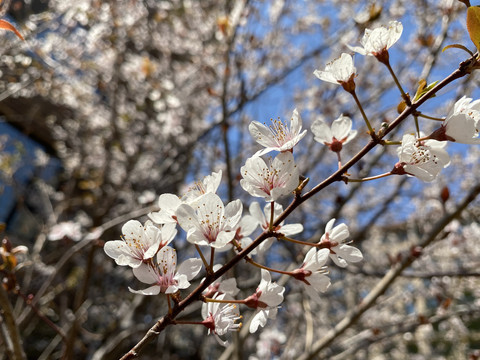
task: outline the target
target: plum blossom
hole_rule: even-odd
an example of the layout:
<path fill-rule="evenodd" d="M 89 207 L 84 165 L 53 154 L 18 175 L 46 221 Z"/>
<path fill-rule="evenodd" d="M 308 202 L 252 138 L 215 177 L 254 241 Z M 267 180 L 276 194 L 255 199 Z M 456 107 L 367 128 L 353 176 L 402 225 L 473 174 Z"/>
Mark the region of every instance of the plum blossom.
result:
<path fill-rule="evenodd" d="M 176 195 L 167 193 L 160 195 L 158 201 L 158 205 L 161 211 L 148 213 L 148 217 L 154 222 L 158 224 L 165 224 L 170 223 L 177 224 L 176 209 L 183 203 L 181 199 Z"/>
<path fill-rule="evenodd" d="M 202 267 L 202 263 L 201 259 L 195 258 L 191 258 L 185 261 L 176 269 L 177 261 L 176 251 L 172 248 L 167 246 L 159 250 L 157 254 L 157 265 L 143 263 L 138 267 L 133 269 L 133 273 L 138 280 L 144 283 L 155 285 L 143 290 L 134 290 L 129 287 L 130 292 L 145 295 L 156 295 L 160 293 L 171 294 L 176 292 L 180 289 L 187 289 L 190 285 L 190 280 L 194 278 L 200 271 Z"/>
<path fill-rule="evenodd" d="M 442 126 L 429 136 L 427 138 L 442 141 L 452 141 L 467 144 L 479 144 L 480 142 L 479 134 L 480 128 L 480 100 L 472 101 L 472 99 L 464 97 L 458 100 L 449 112 Z"/>
<path fill-rule="evenodd" d="M 205 176 L 202 181 L 198 181 L 194 183 L 194 185 L 189 188 L 186 193 L 182 196 L 182 200 L 184 203 L 191 204 L 203 195 L 207 193 L 216 193 L 220 184 L 222 176 L 222 172 L 221 170 L 218 172 L 212 172 L 212 174 Z"/>
<path fill-rule="evenodd" d="M 207 193 L 216 193 L 221 181 L 222 174 L 221 170 L 217 173 L 213 172 L 212 174 L 207 176 L 201 181 L 196 182 L 193 186 L 189 188 L 185 194 L 180 199 L 177 195 L 168 193 L 160 195 L 158 201 L 158 205 L 160 209 L 158 212 L 152 212 L 148 214 L 149 218 L 154 222 L 158 224 L 177 223 L 176 211 L 180 205 L 184 203 L 188 204 L 192 204 L 203 195 Z"/>
<path fill-rule="evenodd" d="M 276 120 L 271 119 L 273 125 L 267 126 L 256 121 L 253 121 L 249 126 L 249 131 L 256 142 L 265 147 L 264 149 L 258 151 L 254 156 L 260 156 L 272 151 L 277 151 L 282 152 L 292 150 L 295 145 L 306 135 L 306 129 L 301 133 L 302 125 L 302 119 L 295 108 L 289 126 L 279 118 Z"/>
<path fill-rule="evenodd" d="M 263 211 L 261 209 L 259 203 L 254 202 L 249 206 L 249 211 L 255 222 L 260 226 L 262 230 L 268 230 L 270 225 L 271 211 L 271 203 L 266 204 Z M 290 224 L 284 225 L 284 222 L 281 222 L 274 230 L 278 233 L 288 236 L 299 234 L 303 231 L 303 224 Z M 261 253 L 267 250 L 272 244 L 276 238 L 274 237 L 270 237 L 265 240 L 251 253 L 252 255 L 256 254 L 256 250 Z M 274 220 L 283 212 L 283 208 L 281 204 L 275 203 L 274 206 Z"/>
<path fill-rule="evenodd" d="M 346 241 L 350 235 L 347 225 L 343 223 L 333 227 L 335 219 L 331 219 L 326 225 L 325 232 L 319 243 L 324 245 L 329 251 L 329 256 L 337 266 L 345 267 L 349 264 L 346 262 L 358 262 L 364 259 L 360 250 L 347 244 L 352 241 Z"/>
<path fill-rule="evenodd" d="M 308 252 L 305 257 L 303 264 L 300 268 L 293 271 L 293 277 L 302 282 L 305 287 L 306 292 L 315 300 L 320 300 L 317 292 L 325 292 L 330 285 L 330 279 L 324 274 L 328 273 L 327 269 L 325 265 L 329 255 L 329 249 L 321 249 L 317 251 L 313 246 Z"/>
<path fill-rule="evenodd" d="M 224 294 L 228 295 L 232 297 L 236 296 L 240 290 L 237 286 L 236 280 L 235 278 L 223 279 L 223 275 L 211 284 L 202 292 L 205 297 L 213 297 L 216 293 L 220 294 Z M 223 266 L 219 264 L 215 264 L 213 268 L 213 272 L 218 270 Z M 202 305 L 206 305 L 205 303 Z"/>
<path fill-rule="evenodd" d="M 172 241 L 176 234 L 175 224 L 165 224 L 162 228 L 158 228 L 148 221 L 143 226 L 138 220 L 131 220 L 122 226 L 122 240 L 107 241 L 104 246 L 104 250 L 107 255 L 115 260 L 118 265 L 125 266 L 129 266 L 133 268 L 138 268 L 144 262 L 154 257 L 159 249 L 167 245 Z"/>
<path fill-rule="evenodd" d="M 242 316 L 240 316 L 236 305 L 231 303 L 208 302 L 206 307 L 202 308 L 202 315 L 204 319 L 203 325 L 208 328 L 208 334 L 213 333 L 216 339 L 221 346 L 228 346 L 228 341 L 224 341 L 219 337 L 230 331 L 238 331 L 241 327 L 243 323 L 236 322 L 241 320 Z M 216 294 L 212 299 L 224 300 L 228 300 L 225 294 Z"/>
<path fill-rule="evenodd" d="M 225 247 L 234 238 L 235 234 L 236 226 L 240 220 L 242 213 L 242 204 L 240 200 L 236 200 L 231 202 L 225 207 L 219 196 L 213 193 L 207 193 L 198 199 L 194 205 L 183 204 L 178 207 L 177 212 L 177 218 L 180 225 L 187 233 L 187 241 L 194 244 L 211 246 L 218 249 Z"/>
<path fill-rule="evenodd" d="M 327 64 L 324 71 L 316 70 L 314 71 L 314 75 L 321 80 L 332 83 L 342 85 L 347 91 L 351 91 L 355 89 L 354 78 L 356 75 L 356 69 L 354 66 L 353 59 L 351 55 L 343 53 L 340 57 Z"/>
<path fill-rule="evenodd" d="M 400 175 L 407 174 L 412 175 L 426 182 L 433 181 L 441 170 L 449 165 L 450 161 L 448 153 L 443 148 L 446 143 L 442 143 L 435 140 L 429 140 L 418 142 L 414 135 L 407 134 L 402 137 L 402 143 L 401 147 L 397 149 L 399 160 L 392 171 L 392 174 L 396 174 Z"/>
<path fill-rule="evenodd" d="M 314 135 L 314 140 L 329 146 L 330 150 L 336 152 L 340 152 L 344 144 L 346 144 L 353 139 L 357 135 L 357 131 L 352 129 L 352 121 L 349 117 L 341 115 L 340 117 L 333 122 L 331 128 L 321 119 L 316 120 L 311 127 L 312 132 Z"/>
<path fill-rule="evenodd" d="M 362 55 L 365 55 L 379 57 L 383 56 L 388 53 L 388 49 L 398 41 L 403 31 L 403 25 L 397 21 L 390 21 L 387 27 L 383 26 L 373 29 L 366 29 L 361 42 L 362 47 L 358 47 L 348 46 L 350 50 L 354 51 Z"/>
<path fill-rule="evenodd" d="M 299 173 L 295 163 L 291 151 L 278 154 L 273 161 L 270 160 L 268 166 L 261 157 L 252 157 L 247 160 L 245 165 L 241 168 L 241 172 L 243 179 L 240 180 L 240 184 L 244 190 L 248 192 L 255 197 L 263 197 L 267 202 L 275 201 L 281 197 L 290 194 L 298 186 L 299 178 Z"/>
<path fill-rule="evenodd" d="M 256 332 L 259 326 L 264 327 L 268 318 L 273 319 L 276 317 L 277 311 L 277 307 L 283 302 L 283 295 L 285 288 L 271 281 L 271 274 L 266 270 L 262 268 L 261 273 L 262 279 L 255 293 L 246 299 L 245 300 L 245 304 L 250 307 L 257 309 L 250 324 L 249 331 L 252 333 Z"/>

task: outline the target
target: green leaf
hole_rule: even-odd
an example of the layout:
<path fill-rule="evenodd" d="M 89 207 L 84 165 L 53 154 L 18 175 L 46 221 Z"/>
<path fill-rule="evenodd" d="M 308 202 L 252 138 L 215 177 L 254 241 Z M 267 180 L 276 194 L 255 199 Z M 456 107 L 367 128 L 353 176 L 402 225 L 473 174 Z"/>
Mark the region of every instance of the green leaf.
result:
<path fill-rule="evenodd" d="M 423 79 L 419 81 L 419 87 L 418 87 L 415 95 L 414 100 L 415 101 L 419 100 L 422 96 L 433 88 L 438 82 L 439 81 L 436 81 L 426 86 L 427 82 Z"/>
<path fill-rule="evenodd" d="M 467 29 L 470 37 L 472 41 L 477 48 L 477 51 L 480 47 L 480 7 L 476 6 L 472 6 L 467 9 Z"/>

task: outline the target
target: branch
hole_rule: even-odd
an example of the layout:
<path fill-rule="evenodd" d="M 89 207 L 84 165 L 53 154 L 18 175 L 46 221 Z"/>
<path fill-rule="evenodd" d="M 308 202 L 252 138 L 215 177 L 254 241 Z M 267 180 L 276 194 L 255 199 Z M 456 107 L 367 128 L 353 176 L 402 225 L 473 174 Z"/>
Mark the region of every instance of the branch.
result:
<path fill-rule="evenodd" d="M 304 202 L 331 184 L 342 179 L 343 174 L 346 172 L 382 141 L 383 137 L 389 133 L 403 122 L 407 117 L 415 112 L 420 105 L 433 96 L 440 90 L 455 80 L 464 76 L 471 72 L 477 61 L 475 55 L 459 65 L 459 68 L 440 82 L 417 101 L 406 108 L 388 127 L 381 136 L 375 136 L 366 146 L 344 165 L 330 176 L 311 190 L 303 195 L 297 195 L 291 203 L 279 217 L 273 222 L 273 227 L 277 226 L 283 221 L 298 207 Z M 133 359 L 139 356 L 139 352 L 170 324 L 172 324 L 176 316 L 188 306 L 199 299 L 203 291 L 218 278 L 223 275 L 243 259 L 266 239 L 272 235 L 266 230 L 260 235 L 247 247 L 235 256 L 225 265 L 213 274 L 206 276 L 205 280 L 184 299 L 175 305 L 170 312 L 158 321 L 132 349 L 121 358 L 121 360 Z M 353 320 L 356 320 L 367 308 L 361 311 L 366 306 L 363 302 L 360 310 L 357 310 L 358 314 Z M 342 332 L 351 324 L 347 318 L 338 325 L 346 326 Z M 394 277 L 387 284 L 387 286 L 396 278 Z M 371 300 L 368 296 L 366 300 L 373 301 L 377 298 Z M 319 345 L 314 345 L 314 350 Z M 480 190 L 480 186 L 474 188 Z M 327 344 L 333 341 L 333 337 Z"/>
<path fill-rule="evenodd" d="M 3 334 L 9 338 L 5 340 L 7 348 L 10 341 L 13 350 L 13 356 L 12 360 L 22 360 L 26 358 L 22 345 L 21 337 L 18 329 L 10 302 L 8 298 L 8 294 L 2 284 L 0 284 L 0 303 L 1 315 L 4 321 L 5 326 L 9 334 Z"/>

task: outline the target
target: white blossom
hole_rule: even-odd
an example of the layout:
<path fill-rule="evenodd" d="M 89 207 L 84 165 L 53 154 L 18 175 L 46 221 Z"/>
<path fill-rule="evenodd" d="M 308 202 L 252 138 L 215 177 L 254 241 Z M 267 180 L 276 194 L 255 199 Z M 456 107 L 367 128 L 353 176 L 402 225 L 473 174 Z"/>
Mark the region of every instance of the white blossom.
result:
<path fill-rule="evenodd" d="M 282 152 L 291 150 L 306 134 L 306 129 L 301 133 L 302 125 L 302 119 L 295 108 L 289 126 L 279 118 L 275 120 L 271 119 L 273 125 L 267 126 L 256 121 L 251 122 L 249 126 L 249 131 L 256 142 L 265 147 L 264 149 L 258 151 L 254 156 L 260 156 L 272 151 L 277 151 Z"/>
<path fill-rule="evenodd" d="M 263 211 L 262 211 L 258 202 L 254 202 L 249 206 L 249 211 L 252 217 L 260 226 L 262 230 L 266 230 L 270 228 L 271 210 L 271 203 L 266 204 Z M 286 224 L 285 226 L 283 220 L 275 229 L 276 232 L 288 236 L 299 234 L 303 231 L 303 225 L 298 223 L 299 224 Z M 267 250 L 272 244 L 276 238 L 274 237 L 270 237 L 263 241 L 252 253 L 252 255 L 256 254 L 255 250 L 261 253 Z M 283 212 L 283 208 L 281 204 L 275 203 L 274 206 L 274 220 Z"/>
<path fill-rule="evenodd" d="M 387 27 L 383 26 L 373 29 L 365 29 L 365 32 L 361 42 L 362 47 L 356 47 L 348 46 L 350 50 L 354 51 L 362 55 L 376 56 L 381 54 L 382 52 L 386 51 L 398 41 L 403 31 L 403 25 L 397 21 L 390 21 Z"/>
<path fill-rule="evenodd" d="M 158 201 L 158 205 L 161 211 L 148 213 L 148 217 L 154 222 L 158 224 L 165 224 L 170 223 L 177 224 L 176 212 L 177 208 L 183 203 L 178 196 L 173 194 L 168 193 L 160 195 Z"/>
<path fill-rule="evenodd" d="M 139 267 L 144 261 L 153 258 L 160 248 L 169 244 L 173 239 L 177 232 L 174 224 L 166 224 L 161 229 L 148 222 L 144 226 L 138 220 L 129 220 L 122 228 L 122 240 L 107 241 L 104 246 L 104 250 L 107 255 L 115 260 L 118 265 L 125 266 L 127 265 L 133 268 Z"/>
<path fill-rule="evenodd" d="M 316 70 L 314 71 L 314 75 L 321 80 L 332 83 L 336 84 L 340 84 L 347 83 L 355 77 L 356 73 L 356 69 L 354 66 L 353 59 L 351 55 L 343 53 L 340 57 L 332 61 L 327 64 L 324 71 Z"/>
<path fill-rule="evenodd" d="M 472 101 L 472 99 L 464 97 L 458 100 L 449 112 L 442 126 L 427 138 L 442 141 L 447 140 L 467 144 L 479 144 L 480 142 L 479 134 L 480 128 L 480 100 Z"/>
<path fill-rule="evenodd" d="M 223 279 L 223 276 L 219 278 L 211 284 L 203 291 L 203 295 L 207 297 L 213 297 L 216 293 L 220 294 L 224 294 L 228 295 L 232 297 L 236 296 L 240 290 L 237 286 L 236 280 L 234 277 L 226 279 Z M 220 269 L 223 265 L 217 264 L 213 267 L 214 272 Z M 201 305 L 206 305 L 205 303 Z M 201 280 L 204 281 L 205 279 Z"/>
<path fill-rule="evenodd" d="M 206 193 L 197 200 L 193 206 L 186 204 L 181 204 L 177 210 L 177 217 L 179 225 L 187 232 L 187 241 L 199 245 L 207 245 L 219 249 L 224 247 L 234 238 L 236 227 L 242 215 L 242 204 L 240 200 L 236 200 L 231 202 L 225 207 L 219 196 L 213 193 Z"/>
<path fill-rule="evenodd" d="M 419 143 L 414 135 L 407 134 L 402 137 L 402 145 L 397 150 L 399 161 L 391 172 L 395 174 L 409 174 L 427 182 L 433 181 L 441 170 L 449 165 L 450 161 L 448 153 L 443 148 L 445 144 L 434 140 L 429 140 Z"/>
<path fill-rule="evenodd" d="M 159 250 L 157 254 L 157 265 L 143 263 L 138 267 L 133 269 L 133 273 L 138 280 L 144 283 L 155 285 L 143 290 L 138 290 L 128 289 L 133 293 L 145 295 L 156 295 L 160 293 L 171 294 L 176 292 L 180 289 L 187 289 L 190 285 L 190 280 L 194 278 L 200 271 L 202 267 L 202 260 L 197 258 L 191 258 L 185 261 L 176 269 L 177 259 L 176 252 L 173 248 L 166 246 Z"/>
<path fill-rule="evenodd" d="M 256 332 L 259 326 L 264 327 L 268 318 L 273 319 L 276 317 L 277 312 L 277 308 L 283 301 L 283 295 L 285 288 L 271 281 L 271 274 L 266 270 L 262 269 L 261 272 L 262 278 L 258 288 L 253 295 L 246 299 L 246 305 L 257 309 L 250 324 L 249 331 L 252 333 Z"/>
<path fill-rule="evenodd" d="M 241 168 L 241 172 L 243 179 L 240 180 L 240 184 L 244 190 L 250 193 L 250 195 L 257 197 L 263 197 L 267 202 L 275 201 L 281 197 L 290 194 L 298 186 L 299 178 L 299 173 L 295 163 L 291 152 L 285 152 L 277 155 L 274 160 L 267 165 L 263 159 L 255 156 L 247 159 L 246 164 Z"/>
<path fill-rule="evenodd" d="M 321 249 L 317 251 L 313 246 L 307 253 L 301 268 L 297 269 L 293 271 L 294 275 L 293 276 L 296 280 L 302 281 L 306 291 L 312 298 L 318 301 L 319 299 L 318 292 L 325 292 L 330 285 L 330 279 L 324 274 L 328 273 L 325 265 L 328 258 L 330 250 L 328 249 Z"/>
<path fill-rule="evenodd" d="M 331 128 L 321 119 L 316 120 L 311 126 L 311 130 L 314 135 L 314 140 L 320 143 L 327 145 L 332 151 L 337 152 L 341 151 L 343 145 L 346 144 L 353 139 L 357 135 L 357 131 L 352 129 L 352 121 L 349 117 L 341 115 L 340 117 L 333 122 Z"/>
<path fill-rule="evenodd" d="M 212 172 L 212 174 L 205 176 L 202 181 L 198 181 L 194 183 L 194 185 L 189 188 L 182 198 L 183 203 L 191 204 L 195 202 L 199 198 L 203 195 L 207 193 L 216 193 L 220 184 L 222 176 L 222 172 L 221 170 L 218 172 Z"/>
<path fill-rule="evenodd" d="M 208 329 L 208 334 L 213 333 L 217 341 L 223 346 L 227 346 L 228 342 L 221 339 L 220 337 L 230 331 L 238 331 L 243 324 L 239 322 L 242 317 L 240 316 L 236 305 L 231 303 L 208 302 L 204 308 L 202 308 L 202 315 L 204 319 L 203 323 Z M 224 300 L 228 300 L 225 294 L 216 294 L 212 299 Z"/>
<path fill-rule="evenodd" d="M 328 248 L 330 257 L 337 266 L 345 267 L 349 264 L 346 262 L 358 262 L 364 259 L 360 250 L 352 246 L 348 245 L 349 241 L 347 240 L 350 235 L 347 225 L 343 223 L 333 227 L 335 219 L 331 219 L 326 226 L 324 235 L 321 237 L 320 244 L 324 244 Z"/>

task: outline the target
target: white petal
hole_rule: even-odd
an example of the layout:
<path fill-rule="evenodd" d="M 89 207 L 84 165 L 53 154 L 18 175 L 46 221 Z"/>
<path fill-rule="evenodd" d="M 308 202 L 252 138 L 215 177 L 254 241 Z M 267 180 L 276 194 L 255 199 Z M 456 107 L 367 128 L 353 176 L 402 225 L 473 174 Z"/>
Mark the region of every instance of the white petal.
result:
<path fill-rule="evenodd" d="M 128 286 L 129 291 L 136 294 L 147 295 L 158 295 L 160 292 L 160 287 L 156 285 L 155 285 L 143 290 L 135 290 L 129 287 Z"/>
<path fill-rule="evenodd" d="M 249 332 L 254 334 L 257 330 L 259 326 L 264 327 L 267 321 L 267 312 L 263 310 L 258 310 L 255 314 L 250 324 L 249 328 Z"/>
<path fill-rule="evenodd" d="M 190 280 L 197 276 L 201 269 L 203 264 L 201 259 L 197 258 L 190 258 L 182 263 L 178 268 L 177 270 L 177 274 L 181 274 L 186 276 L 187 280 Z"/>
<path fill-rule="evenodd" d="M 338 140 L 341 140 L 347 137 L 348 137 L 352 127 L 352 120 L 348 117 L 342 115 L 332 123 L 332 133 L 334 137 Z"/>
<path fill-rule="evenodd" d="M 333 136 L 330 128 L 324 121 L 320 120 L 316 120 L 311 126 L 311 130 L 314 135 L 314 140 L 318 142 L 323 144 L 327 143 L 331 143 L 332 141 Z"/>

